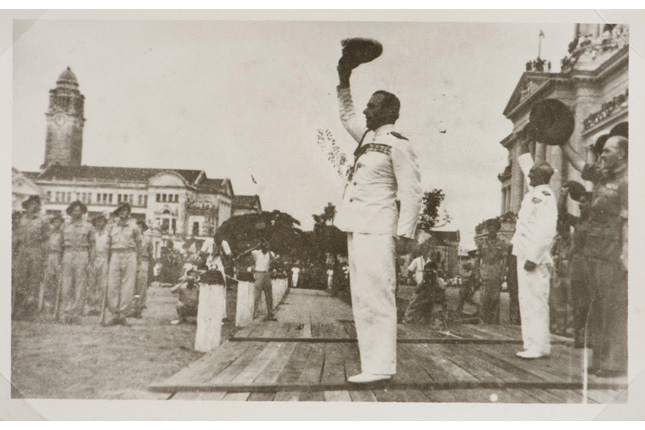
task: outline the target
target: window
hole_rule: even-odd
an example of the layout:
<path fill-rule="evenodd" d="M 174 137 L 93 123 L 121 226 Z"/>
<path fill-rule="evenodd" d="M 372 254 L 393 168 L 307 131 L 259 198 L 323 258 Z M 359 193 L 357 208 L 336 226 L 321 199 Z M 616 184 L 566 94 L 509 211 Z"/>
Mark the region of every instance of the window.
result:
<path fill-rule="evenodd" d="M 172 233 L 175 234 L 176 232 L 176 219 L 172 218 L 174 219 L 171 219 L 171 221 Z"/>
<path fill-rule="evenodd" d="M 71 192 L 67 192 L 67 200 L 65 201 L 70 202 L 71 202 Z"/>
<path fill-rule="evenodd" d="M 133 194 L 130 194 L 129 196 L 129 200 L 130 204 L 134 204 L 134 200 L 133 196 L 134 198 Z"/>
<path fill-rule="evenodd" d="M 156 194 L 156 201 L 159 202 L 161 201 L 161 196 L 160 194 Z"/>
<path fill-rule="evenodd" d="M 199 234 L 199 222 L 194 222 L 192 228 L 192 235 L 194 236 L 198 236 Z"/>
<path fill-rule="evenodd" d="M 166 194 L 162 194 L 162 202 L 166 202 L 167 200 L 167 196 Z"/>
<path fill-rule="evenodd" d="M 111 203 L 112 203 L 112 199 L 113 195 L 111 194 L 109 194 L 108 197 L 108 202 Z"/>
<path fill-rule="evenodd" d="M 143 205 L 146 206 L 147 206 L 147 195 L 144 195 L 143 198 Z"/>
<path fill-rule="evenodd" d="M 178 194 L 175 194 L 174 197 L 174 201 L 177 202 L 178 202 L 178 196 L 179 198 Z"/>
<path fill-rule="evenodd" d="M 53 192 L 49 191 L 47 193 L 47 200 L 50 201 L 51 201 L 52 197 L 52 193 Z"/>

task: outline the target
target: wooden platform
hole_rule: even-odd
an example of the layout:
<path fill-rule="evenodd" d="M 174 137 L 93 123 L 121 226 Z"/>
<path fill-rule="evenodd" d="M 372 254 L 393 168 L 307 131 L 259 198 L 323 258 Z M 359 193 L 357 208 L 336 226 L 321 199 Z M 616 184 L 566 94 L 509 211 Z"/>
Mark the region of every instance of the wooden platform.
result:
<path fill-rule="evenodd" d="M 582 351 L 571 348 L 568 339 L 553 337 L 551 358 L 545 360 L 524 361 L 515 356 L 521 345 L 519 328 L 502 326 L 460 326 L 445 332 L 432 331 L 426 326 L 399 324 L 397 375 L 390 381 L 369 386 L 347 384 L 347 377 L 360 372 L 360 361 L 350 307 L 322 292 L 293 289 L 277 313 L 278 322 L 257 322 L 239 331 L 231 340 L 166 380 L 150 385 L 150 391 L 167 393 L 173 399 L 289 401 L 368 401 L 437 402 L 582 403 Z M 588 402 L 605 403 L 626 400 L 626 381 L 622 379 L 608 380 L 591 376 L 589 380 Z"/>

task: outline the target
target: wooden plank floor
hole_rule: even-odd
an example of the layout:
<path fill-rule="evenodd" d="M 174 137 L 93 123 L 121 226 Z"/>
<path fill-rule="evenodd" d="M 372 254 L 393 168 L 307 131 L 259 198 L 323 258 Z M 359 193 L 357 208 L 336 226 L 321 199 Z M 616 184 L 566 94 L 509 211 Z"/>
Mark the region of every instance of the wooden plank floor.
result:
<path fill-rule="evenodd" d="M 521 345 L 521 333 L 518 327 L 460 325 L 446 332 L 431 331 L 427 326 L 399 324 L 397 373 L 391 381 L 367 386 L 348 384 L 346 378 L 360 372 L 360 357 L 349 306 L 321 291 L 291 290 L 276 314 L 279 322 L 259 321 L 239 331 L 234 338 L 166 380 L 155 383 L 148 388 L 152 391 L 168 393 L 172 400 L 299 401 L 453 402 L 506 403 L 582 403 L 583 351 L 571 348 L 567 338 L 552 337 L 552 356 L 547 360 L 524 361 L 515 356 Z M 602 379 L 590 376 L 587 397 L 589 403 L 626 402 L 626 381 L 622 379 Z"/>

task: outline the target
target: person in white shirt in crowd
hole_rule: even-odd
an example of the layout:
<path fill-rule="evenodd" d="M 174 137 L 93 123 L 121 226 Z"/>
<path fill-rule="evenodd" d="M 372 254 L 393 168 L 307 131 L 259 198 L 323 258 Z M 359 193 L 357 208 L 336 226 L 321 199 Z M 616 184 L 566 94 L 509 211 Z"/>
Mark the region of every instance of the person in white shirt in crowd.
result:
<path fill-rule="evenodd" d="M 525 176 L 525 180 L 529 187 L 528 193 L 524 196 L 518 215 L 515 234 L 512 240 L 513 253 L 517 258 L 518 290 L 524 351 L 517 352 L 517 356 L 523 359 L 547 358 L 550 353 L 549 300 L 550 270 L 553 264 L 550 251 L 556 233 L 557 215 L 557 203 L 554 193 L 549 186 L 550 179 L 554 172 L 553 168 L 545 161 L 534 163 L 528 147 L 528 140 L 519 145 L 520 154 L 517 160 Z"/>
<path fill-rule="evenodd" d="M 419 247 L 419 256 L 413 259 L 409 266 L 407 268 L 408 272 L 413 274 L 416 286 L 413 296 L 406 310 L 405 314 L 404 321 L 411 322 L 416 319 L 415 315 L 424 311 L 424 306 L 420 306 L 423 301 L 422 298 L 424 291 L 422 287 L 424 275 L 424 269 L 427 263 L 431 262 L 431 247 L 425 243 Z"/>
<path fill-rule="evenodd" d="M 330 266 L 326 272 L 327 276 L 327 288 L 330 292 L 332 290 L 334 271 L 332 267 L 331 267 Z"/>
<path fill-rule="evenodd" d="M 264 292 L 267 310 L 267 321 L 277 321 L 273 313 L 273 299 L 272 286 L 270 274 L 271 264 L 275 258 L 275 254 L 270 249 L 270 244 L 266 239 L 261 238 L 258 246 L 244 252 L 237 257 L 238 259 L 245 254 L 250 253 L 254 260 L 253 270 L 255 282 L 254 318 L 256 318 L 262 294 Z M 261 249 L 255 249 L 259 247 Z"/>
<path fill-rule="evenodd" d="M 292 287 L 298 287 L 298 281 L 300 272 L 300 268 L 296 265 L 293 265 L 295 266 L 291 269 L 292 275 Z"/>

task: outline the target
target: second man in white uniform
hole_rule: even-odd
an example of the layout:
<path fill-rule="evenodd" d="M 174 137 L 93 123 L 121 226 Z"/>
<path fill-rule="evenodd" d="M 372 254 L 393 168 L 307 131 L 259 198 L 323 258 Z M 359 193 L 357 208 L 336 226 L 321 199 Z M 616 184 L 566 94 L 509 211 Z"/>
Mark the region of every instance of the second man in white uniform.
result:
<path fill-rule="evenodd" d="M 530 189 L 523 199 L 516 223 L 516 230 L 512 241 L 514 254 L 517 258 L 518 292 L 524 350 L 517 353 L 518 358 L 533 359 L 547 357 L 550 353 L 549 307 L 548 303 L 550 280 L 550 268 L 552 264 L 550 249 L 556 233 L 557 213 L 557 203 L 553 192 L 548 185 L 554 170 L 547 162 L 534 163 L 528 149 L 528 144 L 524 143 L 520 148 L 519 163 Z"/>

